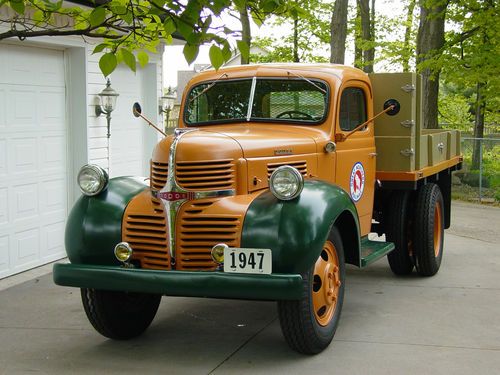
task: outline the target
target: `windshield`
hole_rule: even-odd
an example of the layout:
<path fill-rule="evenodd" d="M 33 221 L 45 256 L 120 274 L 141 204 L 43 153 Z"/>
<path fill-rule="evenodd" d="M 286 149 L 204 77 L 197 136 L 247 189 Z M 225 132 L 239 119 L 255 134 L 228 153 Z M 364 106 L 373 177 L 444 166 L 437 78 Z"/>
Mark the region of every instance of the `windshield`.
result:
<path fill-rule="evenodd" d="M 328 88 L 325 82 L 317 80 L 303 79 L 280 79 L 268 78 L 262 79 L 243 79 L 205 82 L 196 86 L 188 94 L 185 110 L 185 122 L 189 125 L 198 125 L 218 123 L 249 121 L 294 122 L 308 124 L 317 124 L 323 121 L 327 113 L 328 93 Z"/>

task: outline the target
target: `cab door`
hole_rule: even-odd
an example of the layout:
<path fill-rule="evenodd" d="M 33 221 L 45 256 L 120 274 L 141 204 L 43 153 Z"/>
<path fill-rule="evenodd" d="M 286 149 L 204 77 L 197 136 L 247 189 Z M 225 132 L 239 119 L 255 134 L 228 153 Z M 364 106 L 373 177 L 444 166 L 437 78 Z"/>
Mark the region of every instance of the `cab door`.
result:
<path fill-rule="evenodd" d="M 345 140 L 337 142 L 337 151 L 335 180 L 350 196 L 357 208 L 360 221 L 361 235 L 366 235 L 370 232 L 375 188 L 376 153 L 374 135 L 373 122 L 351 135 Z M 362 81 L 348 81 L 341 87 L 337 106 L 336 139 L 340 139 L 339 135 L 344 135 L 364 122 L 373 115 L 371 90 L 369 85 Z"/>

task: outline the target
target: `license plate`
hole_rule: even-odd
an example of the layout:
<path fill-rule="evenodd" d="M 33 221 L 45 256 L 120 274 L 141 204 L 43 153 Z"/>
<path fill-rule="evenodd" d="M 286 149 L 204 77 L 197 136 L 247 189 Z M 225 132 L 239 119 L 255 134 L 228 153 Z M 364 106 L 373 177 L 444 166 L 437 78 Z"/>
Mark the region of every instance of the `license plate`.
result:
<path fill-rule="evenodd" d="M 271 274 L 272 270 L 272 254 L 270 249 L 233 248 L 226 248 L 224 251 L 224 272 L 242 273 Z"/>

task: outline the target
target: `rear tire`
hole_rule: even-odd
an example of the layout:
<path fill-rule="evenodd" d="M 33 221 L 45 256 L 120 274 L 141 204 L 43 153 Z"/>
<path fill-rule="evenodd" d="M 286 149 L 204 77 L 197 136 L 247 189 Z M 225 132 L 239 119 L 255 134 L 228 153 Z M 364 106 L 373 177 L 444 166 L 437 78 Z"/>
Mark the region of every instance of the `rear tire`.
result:
<path fill-rule="evenodd" d="M 422 276 L 433 276 L 438 272 L 442 260 L 443 252 L 444 226 L 444 201 L 439 186 L 433 183 L 430 183 L 423 186 L 418 190 L 417 195 L 415 215 L 414 240 L 413 239 L 414 246 L 417 272 Z"/>
<path fill-rule="evenodd" d="M 411 233 L 411 220 L 413 213 L 410 204 L 410 193 L 406 191 L 396 191 L 391 195 L 388 207 L 386 225 L 386 231 L 387 241 L 395 243 L 395 250 L 388 254 L 387 256 L 390 267 L 394 274 L 399 275 L 406 275 L 411 273 L 414 267 L 413 261 L 411 257 L 412 248 Z"/>
<path fill-rule="evenodd" d="M 315 354 L 320 352 L 328 346 L 333 338 L 339 322 L 344 297 L 345 279 L 344 253 L 341 238 L 337 228 L 333 227 L 329 238 L 325 243 L 320 256 L 310 270 L 302 274 L 303 282 L 303 292 L 301 300 L 278 301 L 278 311 L 282 332 L 288 344 L 293 350 L 305 354 Z"/>
<path fill-rule="evenodd" d="M 122 340 L 126 340 L 139 336 L 148 328 L 155 316 L 161 300 L 161 295 L 141 293 L 135 293 L 111 291 L 81 288 L 81 295 L 84 309 L 89 320 L 95 329 L 102 335 L 111 339 Z"/>

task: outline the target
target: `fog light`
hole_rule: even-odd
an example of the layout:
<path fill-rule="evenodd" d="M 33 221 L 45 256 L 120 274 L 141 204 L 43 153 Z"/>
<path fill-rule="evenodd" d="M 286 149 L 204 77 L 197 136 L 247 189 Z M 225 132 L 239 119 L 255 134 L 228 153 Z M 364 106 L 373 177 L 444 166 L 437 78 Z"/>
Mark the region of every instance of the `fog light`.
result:
<path fill-rule="evenodd" d="M 224 262 L 224 250 L 229 247 L 228 246 L 228 245 L 222 243 L 214 246 L 213 247 L 211 252 L 211 256 L 214 262 L 218 264 L 223 264 Z"/>
<path fill-rule="evenodd" d="M 132 255 L 133 251 L 129 244 L 126 242 L 120 242 L 115 246 L 114 253 L 116 258 L 121 262 L 127 262 L 130 258 Z"/>

